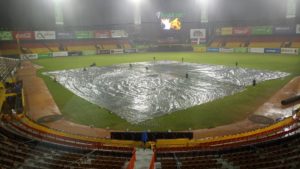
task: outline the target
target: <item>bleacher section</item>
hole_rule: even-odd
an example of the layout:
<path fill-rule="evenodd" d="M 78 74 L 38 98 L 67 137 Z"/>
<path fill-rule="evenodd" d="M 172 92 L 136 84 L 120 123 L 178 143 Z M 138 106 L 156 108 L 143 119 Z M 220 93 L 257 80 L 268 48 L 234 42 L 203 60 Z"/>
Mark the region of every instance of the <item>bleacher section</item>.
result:
<path fill-rule="evenodd" d="M 0 54 L 4 56 L 8 56 L 13 55 L 17 56 L 20 52 L 24 54 L 46 54 L 51 52 L 66 51 L 70 52 L 79 51 L 89 51 L 94 50 L 95 52 L 98 48 L 100 50 L 123 49 L 131 49 L 132 47 L 129 42 L 128 40 L 112 40 L 108 39 L 108 40 L 68 40 L 34 41 L 24 41 L 20 43 L 21 52 L 18 48 L 17 42 L 13 41 L 13 42 L 4 42 L 0 44 Z"/>
<path fill-rule="evenodd" d="M 253 144 L 249 146 L 242 146 L 237 148 L 233 148 L 217 149 L 210 151 L 201 150 L 189 151 L 157 151 L 156 158 L 157 162 L 161 162 L 162 169 L 171 169 L 178 168 L 179 165 L 181 169 L 196 169 L 200 168 L 204 169 L 221 168 L 259 169 L 265 169 L 263 168 L 273 169 L 277 169 L 300 168 L 300 132 L 298 134 L 280 139 L 258 144 Z"/>
<path fill-rule="evenodd" d="M 26 137 L 23 133 L 18 132 L 12 125 L 8 124 L 2 124 L 0 127 L 0 166 L 6 168 L 17 168 L 22 167 L 25 169 L 42 169 L 53 168 L 78 169 L 99 168 L 103 168 L 120 169 L 126 166 L 133 154 L 133 149 L 118 149 L 118 147 L 107 149 L 102 148 L 94 149 L 85 149 L 85 150 L 67 146 L 50 143 L 44 141 L 40 141 Z"/>
<path fill-rule="evenodd" d="M 24 43 L 21 45 L 23 48 L 27 48 L 28 49 L 30 53 L 46 53 L 59 51 L 58 44 L 59 43 L 54 42 L 50 42 L 46 43 L 42 42 L 35 42 L 33 43 Z"/>
<path fill-rule="evenodd" d="M 298 48 L 300 47 L 300 37 L 286 36 L 277 36 L 273 35 L 275 36 L 230 36 L 218 37 L 214 38 L 210 44 L 209 43 L 209 47 L 218 48 L 237 48 L 241 47 L 262 48 L 283 48 L 287 47 Z"/>
<path fill-rule="evenodd" d="M 93 41 L 71 41 L 69 42 L 63 42 L 59 43 L 62 44 L 68 52 L 69 51 L 74 51 L 91 50 L 96 50 L 96 43 Z"/>
<path fill-rule="evenodd" d="M 18 47 L 16 43 L 12 43 L 8 42 L 9 43 L 1 43 L 0 46 L 0 54 L 3 56 L 16 55 L 20 52 L 19 51 Z"/>

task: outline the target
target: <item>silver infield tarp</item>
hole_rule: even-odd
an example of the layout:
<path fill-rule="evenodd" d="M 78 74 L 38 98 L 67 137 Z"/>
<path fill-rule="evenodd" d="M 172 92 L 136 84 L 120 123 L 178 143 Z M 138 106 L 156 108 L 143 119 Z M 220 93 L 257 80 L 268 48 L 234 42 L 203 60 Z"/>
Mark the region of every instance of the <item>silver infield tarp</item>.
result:
<path fill-rule="evenodd" d="M 195 106 L 242 91 L 247 85 L 252 85 L 253 79 L 258 83 L 266 80 L 275 79 L 287 76 L 289 73 L 265 71 L 235 67 L 229 67 L 217 65 L 211 65 L 188 63 L 184 63 L 172 61 L 158 61 L 156 62 L 142 62 L 127 64 L 122 64 L 104 67 L 92 67 L 77 69 L 49 72 L 45 73 L 55 79 L 62 85 L 77 95 L 91 102 L 109 110 L 131 123 L 139 123 L 154 117 Z"/>

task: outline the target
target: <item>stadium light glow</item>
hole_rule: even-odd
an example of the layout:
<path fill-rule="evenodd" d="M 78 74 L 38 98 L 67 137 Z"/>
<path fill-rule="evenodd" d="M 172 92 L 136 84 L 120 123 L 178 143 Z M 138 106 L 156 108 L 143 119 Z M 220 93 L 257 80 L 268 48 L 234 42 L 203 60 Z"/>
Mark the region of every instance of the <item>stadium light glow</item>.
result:
<path fill-rule="evenodd" d="M 201 5 L 207 6 L 208 2 L 208 0 L 198 0 L 198 3 Z"/>
<path fill-rule="evenodd" d="M 132 3 L 139 4 L 141 1 L 142 0 L 130 0 Z"/>

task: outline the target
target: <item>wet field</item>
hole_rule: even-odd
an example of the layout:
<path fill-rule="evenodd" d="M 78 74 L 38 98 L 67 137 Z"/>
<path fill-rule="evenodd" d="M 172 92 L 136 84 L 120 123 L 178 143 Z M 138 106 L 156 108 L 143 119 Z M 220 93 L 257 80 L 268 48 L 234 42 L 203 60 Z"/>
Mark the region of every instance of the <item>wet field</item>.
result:
<path fill-rule="evenodd" d="M 49 72 L 45 74 L 55 78 L 55 80 L 77 95 L 99 106 L 107 109 L 125 119 L 131 123 L 139 123 L 157 116 L 184 109 L 230 95 L 244 90 L 246 86 L 252 85 L 254 78 L 257 83 L 267 80 L 280 78 L 288 75 L 287 73 L 279 72 L 262 71 L 253 69 L 247 69 L 236 67 L 230 67 L 215 65 L 209 65 L 189 63 L 184 63 L 172 61 L 159 61 L 155 62 L 142 62 L 127 64 L 122 64 L 104 67 L 92 67 L 77 69 Z"/>

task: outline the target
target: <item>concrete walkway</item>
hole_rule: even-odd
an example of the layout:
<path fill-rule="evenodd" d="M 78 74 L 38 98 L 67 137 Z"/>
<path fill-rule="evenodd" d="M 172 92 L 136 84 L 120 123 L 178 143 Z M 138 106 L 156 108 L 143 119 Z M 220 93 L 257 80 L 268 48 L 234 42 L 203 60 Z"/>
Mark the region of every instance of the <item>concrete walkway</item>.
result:
<path fill-rule="evenodd" d="M 148 149 L 136 149 L 136 156 L 135 169 L 149 169 L 150 163 L 152 158 L 153 152 L 152 150 Z"/>

